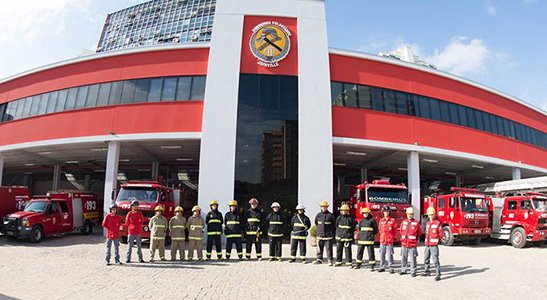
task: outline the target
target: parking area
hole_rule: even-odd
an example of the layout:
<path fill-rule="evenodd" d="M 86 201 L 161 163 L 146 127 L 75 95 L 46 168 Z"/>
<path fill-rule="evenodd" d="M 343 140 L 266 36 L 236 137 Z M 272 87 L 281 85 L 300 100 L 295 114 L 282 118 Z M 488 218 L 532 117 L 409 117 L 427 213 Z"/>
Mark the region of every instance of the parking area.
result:
<path fill-rule="evenodd" d="M 106 266 L 104 260 L 104 240 L 99 234 L 87 236 L 74 235 L 48 239 L 38 245 L 23 241 L 12 241 L 0 236 L 0 299 L 60 299 L 89 298 L 103 299 L 115 297 L 121 299 L 151 298 L 204 299 L 332 299 L 338 298 L 349 299 L 365 298 L 440 297 L 447 299 L 459 299 L 479 296 L 484 299 L 509 299 L 514 298 L 543 299 L 547 293 L 545 278 L 547 274 L 546 246 L 520 249 L 499 243 L 483 243 L 478 246 L 463 246 L 441 247 L 441 262 L 443 266 L 443 280 L 436 282 L 432 278 L 402 276 L 394 274 L 371 272 L 367 269 L 355 270 L 345 267 L 334 268 L 323 265 L 261 261 L 161 262 L 140 264 L 134 263 L 121 266 Z M 315 248 L 309 247 L 307 256 L 311 258 L 315 253 Z M 289 245 L 284 245 L 283 256 L 288 257 Z M 122 258 L 127 249 L 127 245 L 121 245 Z M 395 260 L 399 263 L 399 248 L 396 248 Z M 423 261 L 423 250 L 421 246 L 419 261 Z M 145 258 L 148 259 L 148 249 L 144 249 Z M 268 248 L 265 243 L 263 251 L 267 254 Z"/>

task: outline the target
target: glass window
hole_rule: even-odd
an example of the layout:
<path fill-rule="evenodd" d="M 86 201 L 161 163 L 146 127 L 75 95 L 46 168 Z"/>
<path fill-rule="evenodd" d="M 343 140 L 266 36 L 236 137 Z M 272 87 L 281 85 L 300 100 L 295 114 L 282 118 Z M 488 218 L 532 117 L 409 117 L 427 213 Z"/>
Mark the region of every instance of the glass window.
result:
<path fill-rule="evenodd" d="M 501 135 L 506 135 L 504 125 L 503 123 L 503 119 L 497 116 L 496 117 L 496 121 L 498 130 L 498 134 Z"/>
<path fill-rule="evenodd" d="M 5 121 L 10 121 L 14 119 L 17 109 L 17 105 L 18 101 L 12 101 L 8 103 L 7 104 L 6 111 L 5 113 L 2 121 L 7 122 Z"/>
<path fill-rule="evenodd" d="M 522 200 L 521 203 L 521 209 L 524 210 L 531 210 L 532 208 L 531 201 L 529 200 Z"/>
<path fill-rule="evenodd" d="M 440 105 L 438 100 L 429 98 L 430 103 L 431 113 L 431 117 L 433 120 L 437 120 L 440 121 L 441 119 Z"/>
<path fill-rule="evenodd" d="M 78 88 L 78 90 L 76 100 L 75 109 L 77 109 L 84 108 L 86 103 L 87 93 L 88 95 L 89 86 L 82 86 Z"/>
<path fill-rule="evenodd" d="M 408 96 L 409 114 L 413 116 L 418 116 L 419 114 L 419 108 L 417 105 L 417 101 L 418 97 L 416 95 L 410 94 Z"/>
<path fill-rule="evenodd" d="M 15 116 L 15 119 L 19 119 L 22 118 L 25 103 L 25 99 L 21 99 L 16 101 L 17 103 L 17 108 Z"/>
<path fill-rule="evenodd" d="M 61 211 L 64 213 L 68 213 L 68 206 L 66 202 L 64 201 L 63 201 L 59 202 L 59 203 L 61 207 Z"/>
<path fill-rule="evenodd" d="M 475 114 L 475 118 L 477 126 L 477 129 L 482 130 L 484 130 L 483 119 L 482 112 L 478 110 L 474 110 Z"/>
<path fill-rule="evenodd" d="M 374 87 L 372 87 L 372 106 L 373 110 L 381 111 L 385 111 L 384 104 L 382 89 Z"/>
<path fill-rule="evenodd" d="M 259 76 L 259 89 L 258 104 L 258 108 L 264 111 L 275 111 L 279 108 L 278 97 L 279 93 L 278 76 Z M 346 85 L 343 86 L 346 87 Z"/>
<path fill-rule="evenodd" d="M 123 81 L 120 81 L 116 82 L 112 82 L 110 94 L 108 103 L 109 105 L 113 105 L 120 104 L 121 102 L 123 86 Z"/>
<path fill-rule="evenodd" d="M 371 89 L 369 86 L 358 85 L 358 96 L 359 108 L 367 109 L 371 109 L 372 108 L 372 104 Z"/>
<path fill-rule="evenodd" d="M 385 106 L 385 110 L 386 112 L 397 113 L 397 105 L 395 97 L 395 92 L 390 90 L 383 89 L 383 93 L 382 91 Z"/>
<path fill-rule="evenodd" d="M 339 106 L 343 106 L 342 95 L 343 87 L 343 83 L 337 82 L 331 82 L 331 103 L 334 105 Z"/>
<path fill-rule="evenodd" d="M 135 103 L 140 102 L 146 102 L 150 86 L 150 79 L 137 79 L 136 82 L 135 92 L 134 101 Z"/>
<path fill-rule="evenodd" d="M 419 96 L 418 97 L 419 117 L 420 117 L 428 119 L 431 119 L 430 103 L 427 97 Z"/>
<path fill-rule="evenodd" d="M 511 135 L 509 123 L 510 122 L 506 119 L 502 119 L 503 123 L 504 130 L 504 134 L 505 136 L 510 137 Z"/>
<path fill-rule="evenodd" d="M 445 101 L 440 101 L 441 119 L 444 122 L 450 122 L 450 116 L 449 107 L 449 103 Z"/>
<path fill-rule="evenodd" d="M 206 85 L 206 76 L 194 76 L 192 82 L 191 94 L 189 99 L 192 100 L 204 100 L 205 89 Z"/>
<path fill-rule="evenodd" d="M 32 97 L 29 97 L 24 100 L 23 112 L 22 113 L 21 118 L 24 118 L 29 117 L 32 103 Z M 34 97 L 38 97 L 40 96 L 36 96 Z"/>
<path fill-rule="evenodd" d="M 44 94 L 42 94 L 40 99 L 39 106 L 38 115 L 42 115 L 46 113 L 47 108 L 50 94 L 48 93 Z"/>
<path fill-rule="evenodd" d="M 96 107 L 97 106 L 97 102 L 99 91 L 100 84 L 96 84 L 90 86 L 88 91 L 86 100 L 85 105 L 86 108 Z"/>
<path fill-rule="evenodd" d="M 495 116 L 490 114 L 490 122 L 491 132 L 495 134 L 499 134 L 498 131 L 496 118 Z"/>
<path fill-rule="evenodd" d="M 488 132 L 492 132 L 491 126 L 490 115 L 489 113 L 482 112 L 484 128 L 484 130 Z"/>
<path fill-rule="evenodd" d="M 189 100 L 190 98 L 191 89 L 192 83 L 192 77 L 179 77 L 178 80 L 176 96 L 176 100 Z"/>
<path fill-rule="evenodd" d="M 98 95 L 97 104 L 97 106 L 103 106 L 108 105 L 109 96 L 111 87 L 111 83 L 109 81 L 108 83 L 104 83 L 100 84 Z"/>
<path fill-rule="evenodd" d="M 53 113 L 55 110 L 56 105 L 58 97 L 59 92 L 57 91 L 51 93 L 50 94 L 47 107 L 46 109 L 46 113 Z"/>
<path fill-rule="evenodd" d="M 7 105 L 5 102 L 4 104 L 0 104 L 0 121 L 3 122 L 4 122 L 5 114 Z"/>
<path fill-rule="evenodd" d="M 460 124 L 459 119 L 458 109 L 458 105 L 454 104 L 455 103 L 450 103 L 449 106 L 450 122 L 454 124 Z"/>
<path fill-rule="evenodd" d="M 466 109 L 464 106 L 458 106 L 458 113 L 459 117 L 460 125 L 464 126 L 468 126 L 467 118 Z"/>
<path fill-rule="evenodd" d="M 135 89 L 135 80 L 127 80 L 123 82 L 123 90 L 121 98 L 121 103 L 124 104 L 133 103 L 134 99 Z"/>
<path fill-rule="evenodd" d="M 171 101 L 175 100 L 177 83 L 177 77 L 169 77 L 164 79 L 164 82 L 162 92 L 161 101 Z"/>
<path fill-rule="evenodd" d="M 475 118 L 474 109 L 467 107 L 466 106 L 466 111 L 468 126 L 472 128 L 477 128 L 477 123 Z"/>
<path fill-rule="evenodd" d="M 163 82 L 163 78 L 155 78 L 151 80 L 149 92 L 148 97 L 148 102 L 159 102 L 161 98 L 161 94 Z"/>
<path fill-rule="evenodd" d="M 397 112 L 397 113 L 407 115 L 409 115 L 408 96 L 409 96 L 407 93 L 403 92 L 396 92 Z"/>
<path fill-rule="evenodd" d="M 355 108 L 359 106 L 358 103 L 358 97 L 357 93 L 358 89 L 356 84 L 349 84 L 345 83 L 343 87 L 344 103 L 343 105 L 346 107 L 353 107 Z"/>
<path fill-rule="evenodd" d="M 516 210 L 517 208 L 517 201 L 508 201 L 508 210 Z"/>
<path fill-rule="evenodd" d="M 68 94 L 68 90 L 66 89 L 59 91 L 59 94 L 58 99 L 56 105 L 55 112 L 59 112 L 64 111 L 67 99 Z"/>
<path fill-rule="evenodd" d="M 29 116 L 33 116 L 38 114 L 38 112 L 40 104 L 40 99 L 41 95 L 35 95 L 37 96 L 30 97 L 28 97 L 32 99 L 31 102 L 30 111 Z"/>
<path fill-rule="evenodd" d="M 445 208 L 445 198 L 441 198 L 440 200 L 439 198 L 438 207 L 439 209 L 444 208 Z"/>
<path fill-rule="evenodd" d="M 509 136 L 513 138 L 515 138 L 516 135 L 515 134 L 514 122 L 509 120 L 507 120 L 509 127 L 509 131 L 510 135 Z"/>

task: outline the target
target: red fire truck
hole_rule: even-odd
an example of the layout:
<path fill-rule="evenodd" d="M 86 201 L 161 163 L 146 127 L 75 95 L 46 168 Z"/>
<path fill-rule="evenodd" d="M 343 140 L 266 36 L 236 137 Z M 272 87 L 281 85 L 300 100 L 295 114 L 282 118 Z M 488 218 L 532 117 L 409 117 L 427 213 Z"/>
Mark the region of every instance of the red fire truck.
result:
<path fill-rule="evenodd" d="M 28 187 L 12 186 L 8 187 L 0 186 L 0 219 L 14 212 L 22 210 L 27 202 L 29 201 L 30 195 Z M 0 233 L 5 234 L 3 222 L 0 222 Z"/>
<path fill-rule="evenodd" d="M 442 225 L 442 230 L 443 236 L 440 242 L 444 245 L 450 246 L 456 241 L 468 241 L 472 244 L 479 244 L 482 238 L 487 238 L 490 234 L 488 208 L 486 196 L 475 189 L 452 187 L 449 194 L 429 196 L 424 198 L 422 211 L 424 214 L 429 206 L 434 207 L 437 213 L 438 218 Z"/>
<path fill-rule="evenodd" d="M 529 241 L 537 246 L 541 246 L 544 242 L 547 234 L 547 196 L 539 193 L 528 193 L 518 196 L 510 196 L 503 198 L 491 198 L 492 231 L 491 238 L 500 239 L 509 241 L 516 248 L 523 248 Z"/>
<path fill-rule="evenodd" d="M 381 210 L 383 206 L 387 205 L 391 208 L 392 212 L 391 216 L 396 220 L 397 226 L 406 218 L 405 210 L 409 205 L 409 196 L 407 187 L 403 184 L 391 184 L 389 180 L 373 180 L 372 183 L 366 181 L 362 184 L 351 187 L 351 196 L 348 204 L 351 206 L 350 214 L 355 217 L 356 221 L 359 222 L 363 217 L 360 209 L 364 207 L 369 207 L 372 215 L 378 223 L 383 215 Z M 399 233 L 395 238 L 396 243 L 400 241 Z M 375 239 L 378 241 L 378 234 Z M 341 204 L 349 201 L 343 201 Z"/>
<path fill-rule="evenodd" d="M 79 231 L 83 234 L 87 235 L 92 233 L 93 226 L 99 224 L 99 215 L 97 199 L 94 193 L 81 192 L 66 192 L 50 193 L 45 196 L 36 196 L 26 204 L 24 210 L 13 213 L 3 219 L 4 228 L 9 238 L 16 239 L 20 237 L 28 238 L 33 242 L 37 243 L 41 241 L 46 237 L 59 234 L 71 233 L 75 231 Z"/>
<path fill-rule="evenodd" d="M 174 214 L 174 209 L 175 205 L 173 191 L 169 188 L 161 184 L 157 181 L 130 181 L 127 183 L 122 185 L 116 200 L 116 204 L 118 207 L 118 214 L 125 218 L 130 209 L 131 202 L 135 200 L 139 201 L 139 210 L 144 214 L 143 235 L 142 233 L 143 238 L 149 238 L 150 236 L 148 225 L 149 220 L 155 214 L 154 209 L 161 204 L 164 208 L 164 216 L 169 220 Z M 127 243 L 127 225 L 124 223 L 121 228 L 120 235 L 122 243 Z M 166 239 L 166 244 L 170 243 L 169 236 Z M 126 222 L 124 218 L 122 222 Z"/>

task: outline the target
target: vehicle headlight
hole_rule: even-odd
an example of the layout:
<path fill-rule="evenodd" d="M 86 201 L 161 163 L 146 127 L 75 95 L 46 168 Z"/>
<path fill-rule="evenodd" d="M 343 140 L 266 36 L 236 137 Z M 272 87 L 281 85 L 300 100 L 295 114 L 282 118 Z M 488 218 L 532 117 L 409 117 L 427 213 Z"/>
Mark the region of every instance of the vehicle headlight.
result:
<path fill-rule="evenodd" d="M 23 218 L 21 222 L 21 225 L 24 227 L 30 227 L 30 222 L 27 218 Z"/>
<path fill-rule="evenodd" d="M 149 230 L 148 226 L 144 226 L 143 230 L 146 232 L 149 231 Z"/>

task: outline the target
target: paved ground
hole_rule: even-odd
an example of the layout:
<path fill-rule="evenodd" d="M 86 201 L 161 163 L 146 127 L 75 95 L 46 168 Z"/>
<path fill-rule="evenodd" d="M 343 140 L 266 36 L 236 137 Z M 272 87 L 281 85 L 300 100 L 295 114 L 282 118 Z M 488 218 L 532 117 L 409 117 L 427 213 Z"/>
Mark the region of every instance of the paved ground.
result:
<path fill-rule="evenodd" d="M 102 237 L 97 235 L 85 236 L 73 235 L 49 239 L 37 245 L 22 241 L 12 242 L 0 236 L 0 298 L 43 299 L 115 298 L 124 299 L 146 298 L 201 299 L 338 299 L 418 297 L 424 299 L 433 295 L 447 299 L 480 298 L 487 299 L 544 299 L 547 294 L 547 244 L 540 248 L 516 249 L 508 245 L 487 243 L 477 246 L 441 247 L 441 262 L 443 266 L 443 280 L 436 282 L 432 278 L 402 276 L 351 269 L 344 267 L 334 268 L 323 265 L 290 264 L 286 262 L 249 261 L 241 262 L 163 262 L 106 267 L 103 258 L 104 247 Z M 284 245 L 283 254 L 288 256 L 288 245 Z M 308 257 L 313 256 L 314 249 L 308 248 Z M 423 258 L 423 248 L 420 247 L 420 262 Z M 399 252 L 397 247 L 395 256 L 398 264 Z M 123 254 L 128 246 L 121 245 Z M 144 251 L 148 259 L 148 248 Z"/>

